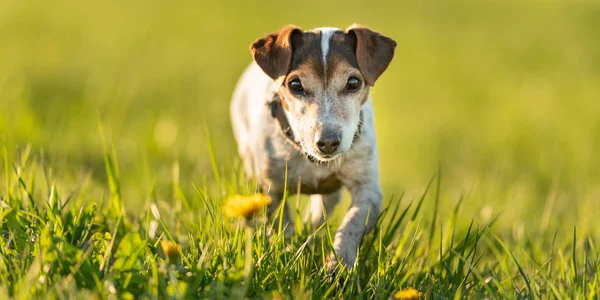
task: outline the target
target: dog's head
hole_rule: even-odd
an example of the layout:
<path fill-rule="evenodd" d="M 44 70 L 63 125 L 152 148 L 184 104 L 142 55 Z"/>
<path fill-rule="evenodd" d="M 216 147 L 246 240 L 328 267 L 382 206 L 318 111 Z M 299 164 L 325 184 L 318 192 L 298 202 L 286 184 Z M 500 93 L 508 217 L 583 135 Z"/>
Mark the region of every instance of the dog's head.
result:
<path fill-rule="evenodd" d="M 304 31 L 294 26 L 289 26 L 256 40 L 250 47 L 256 62 L 280 87 L 279 94 L 291 128 L 302 148 L 306 153 L 321 161 L 329 161 L 350 149 L 359 125 L 361 108 L 369 96 L 369 89 L 384 71 L 392 60 L 396 43 L 391 39 L 361 26 L 353 25 L 345 31 L 335 28 L 319 28 L 309 31 Z"/>

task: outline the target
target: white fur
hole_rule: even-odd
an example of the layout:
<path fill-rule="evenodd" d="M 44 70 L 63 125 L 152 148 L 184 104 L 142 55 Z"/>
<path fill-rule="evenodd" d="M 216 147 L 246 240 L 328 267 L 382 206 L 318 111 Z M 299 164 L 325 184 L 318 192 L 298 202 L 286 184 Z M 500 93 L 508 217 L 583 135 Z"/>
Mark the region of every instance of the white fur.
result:
<path fill-rule="evenodd" d="M 329 52 L 329 48 L 333 34 L 340 31 L 340 28 L 330 27 L 322 27 L 316 29 L 321 32 L 321 47 L 323 67 L 325 75 L 326 77 L 327 71 L 327 56 Z M 324 103 L 327 103 L 329 99 L 326 95 L 323 99 Z M 330 110 L 330 106 L 326 105 L 326 113 L 328 114 Z"/>
<path fill-rule="evenodd" d="M 329 50 L 330 43 L 332 37 L 335 32 L 339 32 L 340 30 L 339 28 L 329 27 L 324 27 L 320 28 L 316 28 L 315 31 L 320 31 L 321 33 L 321 45 L 322 57 L 324 68 L 326 68 L 327 62 L 326 64 L 326 60 Z"/>
<path fill-rule="evenodd" d="M 294 187 L 300 184 L 316 185 L 334 174 L 349 191 L 352 198 L 352 203 L 335 235 L 334 248 L 343 265 L 350 266 L 354 265 L 362 236 L 373 228 L 381 210 L 382 195 L 379 180 L 377 148 L 372 103 L 370 96 L 362 106 L 346 107 L 362 111 L 363 119 L 360 137 L 352 144 L 352 136 L 358 122 L 358 117 L 343 125 L 345 138 L 341 147 L 347 151 L 328 162 L 319 163 L 311 162 L 280 134 L 279 124 L 273 119 L 266 103 L 280 87 L 253 62 L 246 70 L 240 79 L 233 96 L 231 107 L 231 114 L 234 132 L 238 145 L 239 152 L 244 161 L 245 170 L 249 177 L 255 178 L 271 198 L 274 207 L 276 207 L 284 193 L 284 186 L 292 187 L 289 191 L 294 192 Z M 307 219 L 317 226 L 322 222 L 324 209 L 329 216 L 339 198 L 339 191 L 330 195 L 312 195 L 311 200 L 311 215 Z M 324 60 L 329 50 L 329 42 L 335 29 L 326 29 L 321 44 Z M 293 229 L 292 219 L 285 212 L 284 217 L 288 225 L 288 229 Z M 339 78 L 339 82 L 333 81 L 328 84 L 343 86 L 347 78 Z M 328 268 L 332 268 L 338 263 L 332 254 Z M 286 111 L 290 124 L 295 128 L 294 118 Z M 330 115 L 331 121 L 342 122 Z"/>

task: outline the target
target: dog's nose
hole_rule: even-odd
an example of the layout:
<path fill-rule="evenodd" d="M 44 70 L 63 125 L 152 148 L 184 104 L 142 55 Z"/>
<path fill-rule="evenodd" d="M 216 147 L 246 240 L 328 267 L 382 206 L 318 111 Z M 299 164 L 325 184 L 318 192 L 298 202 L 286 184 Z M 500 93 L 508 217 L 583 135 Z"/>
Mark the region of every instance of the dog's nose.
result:
<path fill-rule="evenodd" d="M 334 152 L 339 148 L 340 144 L 340 137 L 338 134 L 332 133 L 324 133 L 318 140 L 316 143 L 317 146 L 320 151 L 325 154 L 330 154 Z"/>

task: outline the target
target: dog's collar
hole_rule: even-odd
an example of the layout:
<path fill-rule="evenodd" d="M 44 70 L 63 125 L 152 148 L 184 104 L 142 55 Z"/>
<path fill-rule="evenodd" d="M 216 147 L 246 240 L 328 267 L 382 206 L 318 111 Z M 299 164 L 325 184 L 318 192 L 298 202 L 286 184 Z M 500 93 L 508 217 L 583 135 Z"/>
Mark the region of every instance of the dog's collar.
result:
<path fill-rule="evenodd" d="M 295 135 L 291 128 L 291 127 L 285 113 L 279 94 L 275 93 L 272 99 L 268 102 L 270 109 L 272 117 L 277 120 L 280 127 L 280 132 L 285 136 L 287 141 L 297 149 L 298 151 L 302 152 L 302 148 L 300 142 L 297 140 Z M 363 119 L 363 114 L 361 110 L 360 114 L 360 118 L 356 132 L 353 139 L 353 145 L 360 136 Z M 319 160 L 309 155 L 308 158 L 311 162 L 315 162 Z"/>

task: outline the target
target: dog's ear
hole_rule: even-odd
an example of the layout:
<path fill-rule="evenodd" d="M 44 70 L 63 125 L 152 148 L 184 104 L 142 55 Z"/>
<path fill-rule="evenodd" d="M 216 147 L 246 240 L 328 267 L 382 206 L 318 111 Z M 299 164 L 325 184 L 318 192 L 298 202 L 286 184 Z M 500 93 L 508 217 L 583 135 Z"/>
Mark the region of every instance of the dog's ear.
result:
<path fill-rule="evenodd" d="M 397 43 L 391 39 L 369 29 L 356 24 L 354 24 L 346 29 L 346 33 L 355 38 L 356 42 L 355 54 L 359 68 L 366 82 L 369 86 L 373 86 L 375 82 L 386 69 L 390 63 L 394 55 L 394 51 Z"/>
<path fill-rule="evenodd" d="M 293 25 L 289 25 L 276 32 L 268 34 L 252 43 L 249 50 L 252 52 L 255 62 L 259 65 L 266 74 L 276 81 L 281 81 L 279 80 L 288 73 L 292 60 L 292 44 L 291 40 L 293 35 L 301 32 L 300 28 Z"/>

